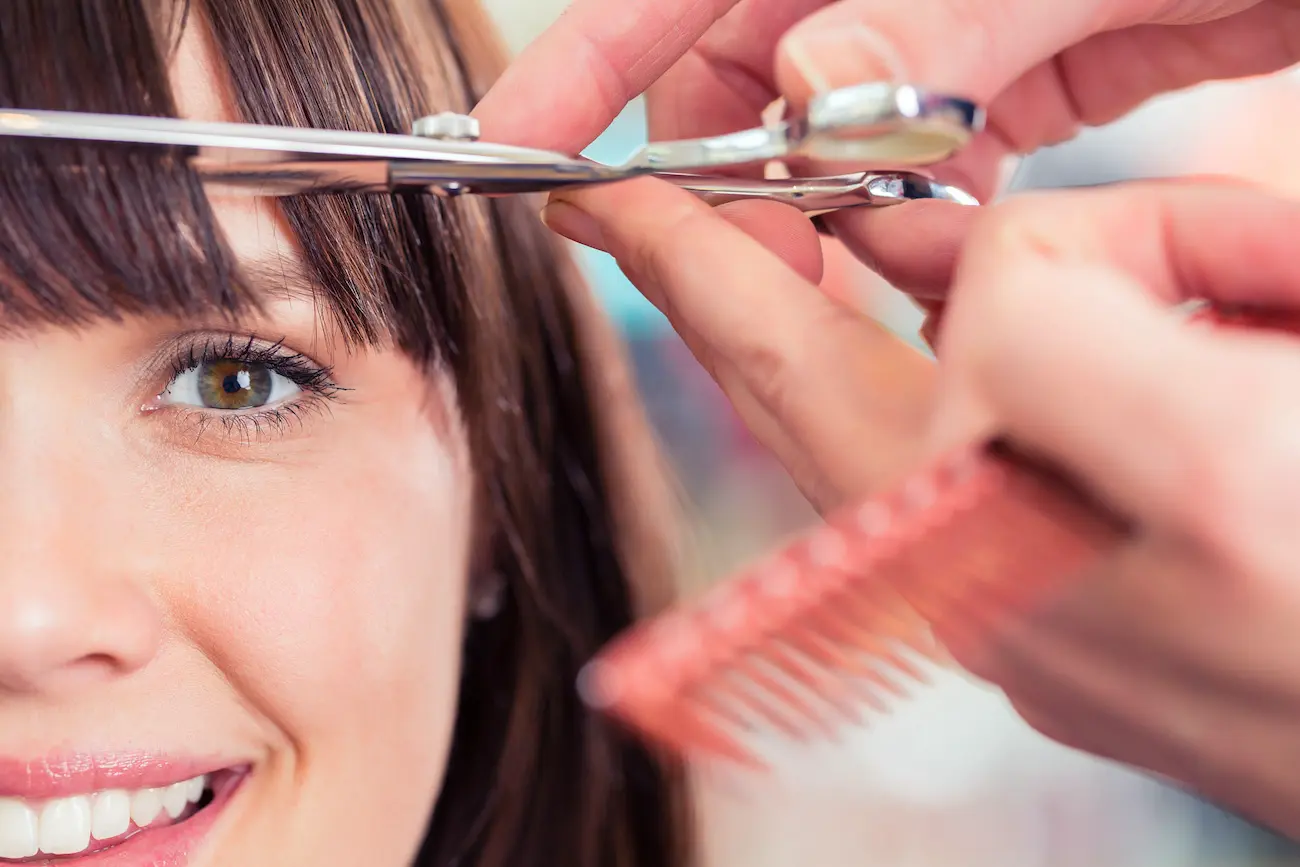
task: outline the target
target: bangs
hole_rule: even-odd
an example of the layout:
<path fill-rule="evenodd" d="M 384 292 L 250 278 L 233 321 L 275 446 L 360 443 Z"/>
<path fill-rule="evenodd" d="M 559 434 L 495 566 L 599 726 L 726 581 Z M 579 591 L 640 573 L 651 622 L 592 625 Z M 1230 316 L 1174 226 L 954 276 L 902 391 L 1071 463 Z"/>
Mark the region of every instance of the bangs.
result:
<path fill-rule="evenodd" d="M 196 177 L 175 155 L 159 149 L 0 137 L 0 306 L 0 327 L 6 331 L 43 323 L 66 325 L 136 313 L 184 314 L 215 309 L 236 311 L 251 298 L 237 282 L 231 259 L 215 230 L 208 202 Z M 175 115 L 166 67 L 155 37 L 157 22 L 140 3 L 7 0 L 0 4 L 0 107 L 152 115 Z"/>
<path fill-rule="evenodd" d="M 441 105 L 428 105 L 428 83 L 415 76 L 405 27 L 385 0 L 222 0 L 209 4 L 170 0 L 4 0 L 0 5 L 0 107 L 177 116 L 168 65 L 183 28 L 210 28 L 216 62 L 229 81 L 237 119 L 253 123 L 405 133 L 417 115 L 449 108 L 465 112 L 472 103 L 454 69 L 441 70 Z M 70 325 L 127 315 L 237 314 L 257 303 L 258 293 L 224 242 L 201 183 L 179 154 L 158 147 L 0 138 L 0 329 L 9 330 L 43 324 Z M 305 271 L 322 311 L 351 343 L 394 342 L 423 361 L 457 352 L 447 323 L 464 315 L 464 287 L 490 281 L 492 250 L 472 250 L 492 233 L 481 210 L 472 203 L 450 203 L 428 195 L 303 197 L 275 201 L 300 247 Z"/>

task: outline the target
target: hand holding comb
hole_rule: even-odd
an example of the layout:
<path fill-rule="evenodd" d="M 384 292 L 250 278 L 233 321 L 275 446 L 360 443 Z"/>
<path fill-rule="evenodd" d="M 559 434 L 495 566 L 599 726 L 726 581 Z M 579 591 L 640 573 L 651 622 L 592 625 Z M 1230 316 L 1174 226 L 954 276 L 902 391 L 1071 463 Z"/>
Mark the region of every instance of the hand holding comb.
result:
<path fill-rule="evenodd" d="M 679 753 L 708 755 L 748 765 L 762 765 L 740 735 L 754 717 L 799 740 L 819 731 L 830 735 L 836 720 L 860 722 L 863 709 L 888 710 L 887 699 L 905 696 L 899 681 L 925 679 L 910 657 L 935 655 L 926 635 L 926 623 L 976 640 L 993 632 L 999 620 L 1042 601 L 1053 588 L 1078 577 L 1122 543 L 1130 528 L 1059 471 L 1027 457 L 1003 440 L 967 448 L 912 476 L 890 491 L 845 510 L 691 604 L 634 627 L 607 646 L 584 670 L 579 686 L 585 699 L 657 744 Z M 1195 319 L 1212 324 L 1300 332 L 1300 315 L 1209 307 Z"/>

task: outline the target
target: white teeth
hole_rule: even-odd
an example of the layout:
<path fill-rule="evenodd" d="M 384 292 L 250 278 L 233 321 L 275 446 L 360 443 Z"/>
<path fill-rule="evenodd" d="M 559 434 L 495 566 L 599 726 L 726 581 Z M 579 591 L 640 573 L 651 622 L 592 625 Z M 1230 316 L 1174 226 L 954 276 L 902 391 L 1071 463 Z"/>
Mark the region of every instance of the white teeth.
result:
<path fill-rule="evenodd" d="M 187 787 L 186 798 L 191 803 L 196 803 L 201 799 L 206 787 L 207 776 L 194 777 L 186 783 Z"/>
<path fill-rule="evenodd" d="M 0 797 L 0 859 L 30 858 L 39 854 L 57 856 L 78 854 L 89 848 L 92 840 L 108 841 L 130 832 L 132 822 L 141 830 L 157 820 L 165 812 L 170 819 L 177 819 L 191 804 L 200 800 L 207 786 L 208 776 L 200 776 L 168 786 L 135 791 L 107 790 L 92 794 L 53 799 L 34 803 L 20 798 Z"/>
<path fill-rule="evenodd" d="M 92 811 L 91 835 L 96 840 L 102 841 L 111 839 L 126 833 L 131 821 L 131 797 L 129 793 L 121 790 L 107 790 L 99 793 L 95 796 Z"/>
<path fill-rule="evenodd" d="M 188 781 L 169 786 L 162 790 L 162 804 L 169 817 L 175 819 L 188 807 Z"/>
<path fill-rule="evenodd" d="M 161 789 L 151 788 L 137 791 L 132 798 L 131 809 L 131 818 L 137 826 L 144 827 L 150 824 L 162 811 Z"/>
<path fill-rule="evenodd" d="M 53 855 L 67 855 L 81 852 L 89 846 L 91 829 L 91 808 L 89 796 L 74 796 L 47 801 L 39 816 L 39 847 L 42 853 Z"/>
<path fill-rule="evenodd" d="M 35 811 L 21 800 L 12 798 L 0 798 L 0 857 L 12 859 L 33 857 L 38 851 L 38 819 Z"/>

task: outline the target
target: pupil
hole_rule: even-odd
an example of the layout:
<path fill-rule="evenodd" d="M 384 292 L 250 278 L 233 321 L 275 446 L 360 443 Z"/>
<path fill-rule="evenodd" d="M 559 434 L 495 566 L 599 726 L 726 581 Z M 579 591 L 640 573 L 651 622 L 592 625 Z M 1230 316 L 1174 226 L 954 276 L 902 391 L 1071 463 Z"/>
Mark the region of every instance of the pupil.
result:
<path fill-rule="evenodd" d="M 235 394 L 250 387 L 251 383 L 251 378 L 248 371 L 244 369 L 228 375 L 224 378 L 222 385 L 224 391 L 228 394 Z"/>

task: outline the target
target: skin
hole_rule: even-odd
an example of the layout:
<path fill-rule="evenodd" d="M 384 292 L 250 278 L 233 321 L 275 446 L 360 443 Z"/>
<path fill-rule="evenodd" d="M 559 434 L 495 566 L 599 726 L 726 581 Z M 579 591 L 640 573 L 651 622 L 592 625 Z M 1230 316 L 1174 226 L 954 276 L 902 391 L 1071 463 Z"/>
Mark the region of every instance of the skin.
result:
<path fill-rule="evenodd" d="M 576 151 L 597 135 L 634 95 L 647 90 L 651 138 L 701 135 L 756 124 L 765 105 L 779 96 L 798 106 L 815 90 L 882 78 L 904 78 L 924 86 L 963 93 L 990 107 L 990 129 L 938 174 L 987 196 L 1006 157 L 1071 137 L 1081 125 L 1116 118 L 1155 93 L 1201 80 L 1266 72 L 1300 60 L 1300 2 L 1104 0 L 1068 4 L 1068 15 L 1033 0 L 894 2 L 890 0 L 682 0 L 620 4 L 616 10 L 600 0 L 576 0 L 556 24 L 527 48 L 475 110 L 487 139 Z M 680 259 L 672 276 L 644 275 L 638 285 L 666 314 L 757 436 L 789 469 L 802 490 L 822 509 L 885 483 L 921 457 L 920 438 L 935 395 L 932 365 L 857 312 L 807 288 L 821 276 L 823 247 L 801 213 L 770 202 L 734 203 L 707 213 L 659 181 L 644 180 L 553 196 L 543 217 L 560 234 L 599 247 L 601 231 L 635 233 L 638 260 Z M 847 250 L 940 315 L 961 250 L 980 212 L 946 203 L 922 202 L 896 208 L 835 214 L 834 229 Z M 716 281 L 705 295 L 679 275 L 709 272 Z M 988 43 L 979 50 L 957 51 L 974 31 Z M 705 262 L 717 243 L 735 254 Z M 845 399 L 872 412 L 845 412 L 837 405 Z M 646 218 L 664 207 L 670 217 Z M 843 167 L 809 166 L 811 173 Z M 925 329 L 932 338 L 940 316 Z"/>
<path fill-rule="evenodd" d="M 1300 308 L 1300 275 L 1293 256 L 1300 206 L 1275 192 L 1227 180 L 1195 179 L 1023 197 L 975 210 L 923 204 L 838 216 L 835 230 L 853 251 L 909 292 L 949 303 L 937 333 L 938 368 L 906 360 L 867 319 L 816 290 L 816 246 L 788 227 L 804 218 L 769 202 L 711 210 L 688 194 L 653 179 L 554 195 L 542 218 L 564 236 L 612 253 L 630 277 L 669 317 L 745 418 L 823 510 L 851 503 L 927 457 L 997 431 L 1060 463 L 1139 526 L 1137 535 L 1076 588 L 977 644 L 944 634 L 958 662 L 1002 688 L 1029 722 L 1054 739 L 1188 784 L 1286 833 L 1300 836 L 1300 794 L 1290 770 L 1300 756 L 1300 592 L 1296 588 L 1295 494 L 1300 463 L 1293 385 L 1300 374 L 1300 346 L 1292 336 L 1190 329 L 1165 313 L 1169 303 L 1194 298 Z M 1289 0 L 1096 0 L 1061 5 L 1028 0 L 971 3 L 960 0 L 759 0 L 620 4 L 576 0 L 569 13 L 530 49 L 477 110 L 493 137 L 559 148 L 580 148 L 633 95 L 649 86 L 653 136 L 696 135 L 753 124 L 763 102 L 780 95 L 797 104 L 815 89 L 897 77 L 939 89 L 957 89 L 990 106 L 991 128 L 966 156 L 939 170 L 988 195 L 1003 157 L 1071 136 L 1080 125 L 1114 119 L 1151 95 L 1202 80 L 1274 71 L 1300 60 L 1300 6 Z M 925 388 L 911 405 L 897 394 L 919 380 Z M 914 456 L 897 466 L 901 438 L 915 442 Z"/>
<path fill-rule="evenodd" d="M 596 137 L 635 95 L 646 92 L 650 138 L 662 140 L 717 134 L 756 125 L 766 105 L 779 98 L 798 109 L 816 92 L 877 80 L 899 80 L 972 98 L 989 109 L 988 131 L 935 173 L 986 200 L 994 193 L 1007 158 L 1071 138 L 1083 126 L 1113 121 L 1154 95 L 1208 80 L 1268 73 L 1300 61 L 1300 3 L 1295 0 L 1081 0 L 1062 4 L 1023 0 L 641 0 L 611 5 L 603 0 L 574 0 L 558 22 L 526 49 L 476 109 L 487 138 L 575 152 Z M 896 285 L 924 298 L 943 297 L 974 215 L 965 207 L 926 202 L 896 210 L 844 212 L 831 219 L 836 233 L 853 252 Z M 820 249 L 799 227 L 804 218 L 791 209 L 760 205 L 730 205 L 721 211 L 805 276 L 816 270 Z M 621 185 L 617 193 L 627 206 L 637 202 L 634 185 Z M 832 173 L 848 167 L 822 164 L 804 167 L 806 174 Z"/>
<path fill-rule="evenodd" d="M 454 413 L 448 383 L 432 381 L 393 349 L 347 350 L 307 296 L 268 284 L 266 314 L 231 323 L 148 319 L 71 331 L 45 330 L 0 341 L 0 446 L 6 477 L 0 499 L 0 753 L 35 760 L 55 753 L 156 751 L 253 765 L 251 775 L 193 864 L 408 864 L 441 785 L 453 724 L 465 606 L 470 504 L 465 438 Z M 195 331 L 278 341 L 328 367 L 345 391 L 334 401 L 301 402 L 301 421 L 228 434 L 213 410 L 157 402 L 174 374 L 172 346 L 179 335 Z M 294 262 L 295 242 L 265 199 L 213 200 L 216 216 L 241 262 Z M 228 119 L 199 29 L 191 27 L 176 65 L 175 84 L 184 115 L 201 119 Z"/>

